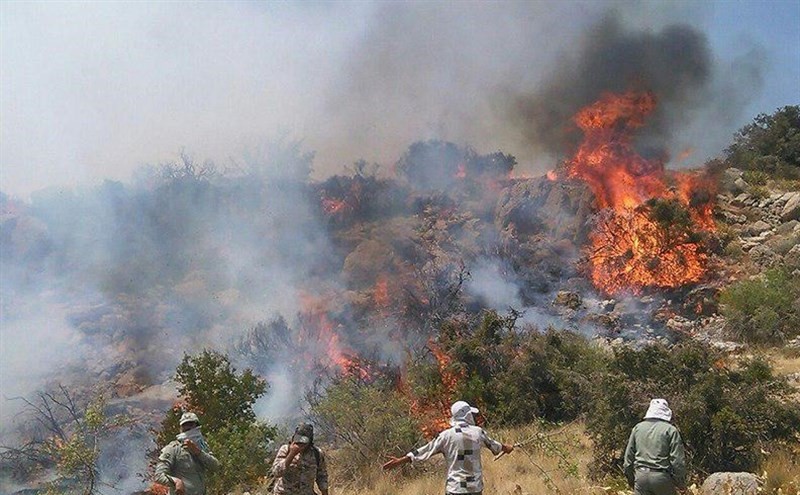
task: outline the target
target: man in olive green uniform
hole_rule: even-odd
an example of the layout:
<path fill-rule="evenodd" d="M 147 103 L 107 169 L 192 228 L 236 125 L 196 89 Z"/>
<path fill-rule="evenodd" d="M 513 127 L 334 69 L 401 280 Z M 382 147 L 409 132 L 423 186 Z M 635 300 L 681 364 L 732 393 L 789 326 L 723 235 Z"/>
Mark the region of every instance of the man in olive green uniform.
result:
<path fill-rule="evenodd" d="M 677 489 L 685 486 L 686 478 L 685 456 L 683 444 L 677 428 L 671 424 L 672 413 L 665 399 L 653 399 L 643 420 L 633 428 L 626 448 L 624 462 L 624 471 L 629 483 L 634 488 L 634 495 L 674 495 Z"/>
<path fill-rule="evenodd" d="M 321 450 L 313 445 L 313 427 L 309 424 L 301 424 L 296 429 L 289 444 L 281 445 L 272 467 L 272 474 L 275 478 L 273 493 L 277 495 L 313 495 L 315 481 L 322 495 L 328 495 L 328 476 L 325 458 Z"/>
<path fill-rule="evenodd" d="M 205 481 L 206 473 L 216 470 L 220 464 L 210 451 L 200 429 L 200 423 L 196 414 L 189 412 L 183 414 L 179 421 L 181 432 L 176 439 L 162 449 L 155 470 L 155 481 L 170 488 L 170 495 L 206 495 L 206 489 Z"/>

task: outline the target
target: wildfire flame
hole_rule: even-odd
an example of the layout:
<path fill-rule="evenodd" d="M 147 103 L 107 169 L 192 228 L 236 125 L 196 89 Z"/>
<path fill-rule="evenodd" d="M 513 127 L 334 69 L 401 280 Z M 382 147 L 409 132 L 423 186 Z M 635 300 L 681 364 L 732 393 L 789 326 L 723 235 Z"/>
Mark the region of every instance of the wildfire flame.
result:
<path fill-rule="evenodd" d="M 335 199 L 329 198 L 322 198 L 321 200 L 322 208 L 325 213 L 329 215 L 334 215 L 338 213 L 344 212 L 348 207 L 346 201 L 342 200 Z"/>
<path fill-rule="evenodd" d="M 380 274 L 377 278 L 374 289 L 373 298 L 376 306 L 381 309 L 382 312 L 385 312 L 389 305 L 390 300 L 388 287 L 389 279 L 385 274 Z"/>
<path fill-rule="evenodd" d="M 422 398 L 414 396 L 402 380 L 399 385 L 400 391 L 409 397 L 411 413 L 412 417 L 418 418 L 423 435 L 427 438 L 433 438 L 441 431 L 449 427 L 450 411 L 450 404 L 455 394 L 457 386 L 464 376 L 463 371 L 454 370 L 451 365 L 453 359 L 432 340 L 428 341 L 427 346 L 437 362 L 443 390 L 436 398 L 426 400 Z"/>
<path fill-rule="evenodd" d="M 645 159 L 634 150 L 632 132 L 643 126 L 646 118 L 656 107 L 656 98 L 650 93 L 629 92 L 624 94 L 604 94 L 599 101 L 580 111 L 573 120 L 584 133 L 584 139 L 572 160 L 567 165 L 567 176 L 585 181 L 594 193 L 598 208 L 602 210 L 594 230 L 590 235 L 588 267 L 594 285 L 607 293 L 613 294 L 625 291 L 637 293 L 646 288 L 676 287 L 699 281 L 706 273 L 707 257 L 700 242 L 686 229 L 675 229 L 653 218 L 653 199 L 673 201 L 687 210 L 694 228 L 709 230 L 714 228 L 709 194 L 703 195 L 710 183 L 701 175 L 665 171 L 662 159 Z"/>
<path fill-rule="evenodd" d="M 301 324 L 298 341 L 308 347 L 312 347 L 323 352 L 315 352 L 314 355 L 323 354 L 322 364 L 329 368 L 334 367 L 345 373 L 353 375 L 358 375 L 362 378 L 368 378 L 369 371 L 360 365 L 355 353 L 341 343 L 339 333 L 328 315 L 328 308 L 323 299 L 313 297 L 307 294 L 300 294 L 301 303 L 304 309 L 300 316 Z"/>

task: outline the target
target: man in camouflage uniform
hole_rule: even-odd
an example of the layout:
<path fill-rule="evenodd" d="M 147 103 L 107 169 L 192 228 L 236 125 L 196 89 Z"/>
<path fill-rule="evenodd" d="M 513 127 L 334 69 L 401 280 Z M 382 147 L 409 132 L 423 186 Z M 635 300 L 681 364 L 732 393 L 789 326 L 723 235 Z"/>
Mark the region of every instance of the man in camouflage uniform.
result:
<path fill-rule="evenodd" d="M 188 412 L 183 414 L 179 421 L 181 432 L 176 439 L 162 449 L 155 470 L 155 481 L 160 484 L 169 487 L 170 495 L 206 495 L 205 477 L 207 472 L 215 471 L 220 464 L 211 452 L 200 431 L 200 423 L 196 414 Z"/>
<path fill-rule="evenodd" d="M 313 495 L 315 481 L 322 495 L 328 495 L 328 475 L 324 453 L 313 444 L 313 426 L 309 424 L 301 424 L 296 429 L 290 443 L 281 446 L 272 466 L 272 474 L 275 478 L 275 483 L 273 491 L 274 495 Z"/>
<path fill-rule="evenodd" d="M 446 495 L 482 495 L 483 485 L 481 458 L 481 447 L 487 447 L 495 456 L 501 452 L 510 453 L 514 446 L 495 441 L 480 427 L 475 425 L 475 416 L 480 411 L 463 401 L 458 401 L 451 406 L 451 428 L 445 430 L 429 443 L 410 452 L 401 458 L 393 458 L 383 465 L 383 469 L 388 470 L 407 463 L 426 460 L 438 453 L 443 454 L 448 468 L 446 483 Z"/>
<path fill-rule="evenodd" d="M 672 412 L 665 399 L 653 399 L 642 421 L 633 428 L 626 448 L 624 460 L 624 472 L 635 495 L 675 495 L 677 488 L 685 486 L 686 472 L 684 448 L 680 434 L 675 426 L 671 424 Z"/>

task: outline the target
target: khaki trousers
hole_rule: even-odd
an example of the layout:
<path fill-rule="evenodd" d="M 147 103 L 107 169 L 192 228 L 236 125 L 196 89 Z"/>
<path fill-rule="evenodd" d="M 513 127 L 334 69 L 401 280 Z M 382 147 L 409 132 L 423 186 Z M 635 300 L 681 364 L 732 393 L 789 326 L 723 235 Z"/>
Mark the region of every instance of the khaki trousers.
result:
<path fill-rule="evenodd" d="M 676 495 L 676 490 L 675 485 L 670 475 L 666 472 L 652 471 L 640 469 L 636 469 L 635 474 L 634 495 Z"/>

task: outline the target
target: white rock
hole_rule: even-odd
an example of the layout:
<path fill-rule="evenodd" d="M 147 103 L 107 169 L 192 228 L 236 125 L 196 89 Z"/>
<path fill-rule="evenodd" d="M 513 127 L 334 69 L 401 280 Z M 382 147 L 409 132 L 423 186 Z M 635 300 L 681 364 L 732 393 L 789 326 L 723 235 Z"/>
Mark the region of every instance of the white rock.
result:
<path fill-rule="evenodd" d="M 793 220 L 800 220 L 800 192 L 794 192 L 792 196 L 788 199 L 782 210 L 780 218 L 781 218 L 781 221 L 786 222 Z"/>
<path fill-rule="evenodd" d="M 734 473 L 728 472 L 712 473 L 704 482 L 700 490 L 700 495 L 757 495 L 759 490 L 759 479 L 755 474 L 743 472 Z"/>

